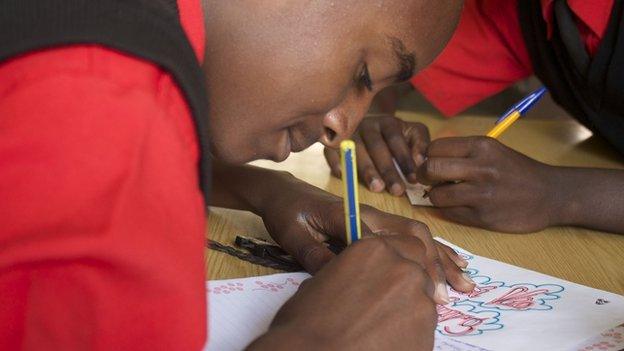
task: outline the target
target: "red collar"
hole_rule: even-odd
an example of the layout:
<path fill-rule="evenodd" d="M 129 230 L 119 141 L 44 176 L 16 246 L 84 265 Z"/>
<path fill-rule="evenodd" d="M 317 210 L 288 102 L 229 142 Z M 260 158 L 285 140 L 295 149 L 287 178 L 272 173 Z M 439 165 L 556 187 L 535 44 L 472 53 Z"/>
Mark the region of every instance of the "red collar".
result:
<path fill-rule="evenodd" d="M 568 4 L 579 22 L 588 28 L 596 37 L 602 37 L 607 27 L 614 1 L 615 0 L 594 0 L 590 1 L 584 0 L 567 0 Z M 554 0 L 541 0 L 543 17 L 547 23 L 549 38 L 552 32 L 553 12 L 553 6 Z"/>

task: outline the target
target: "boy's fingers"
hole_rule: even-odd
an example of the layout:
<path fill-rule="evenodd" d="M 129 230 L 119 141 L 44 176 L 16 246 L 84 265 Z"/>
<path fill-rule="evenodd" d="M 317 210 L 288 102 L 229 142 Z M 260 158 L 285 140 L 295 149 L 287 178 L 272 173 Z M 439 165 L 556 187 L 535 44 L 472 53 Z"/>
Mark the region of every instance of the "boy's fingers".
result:
<path fill-rule="evenodd" d="M 384 190 L 386 185 L 377 171 L 376 167 L 371 159 L 365 146 L 358 140 L 356 140 L 356 154 L 357 162 L 358 174 L 360 181 L 364 183 L 370 191 L 375 192 L 380 192 Z"/>
<path fill-rule="evenodd" d="M 427 226 L 419 222 L 411 221 L 406 226 L 410 233 L 421 240 L 425 247 L 426 251 L 426 256 L 425 269 L 433 281 L 435 286 L 434 300 L 441 305 L 449 302 L 448 290 L 446 283 L 447 278 L 444 269 L 437 247 L 437 241 L 434 240 Z"/>
<path fill-rule="evenodd" d="M 286 251 L 292 254 L 295 258 L 309 273 L 314 274 L 332 259 L 336 256 L 322 243 L 307 235 L 293 235 L 291 240 L 287 240 L 281 244 Z"/>
<path fill-rule="evenodd" d="M 438 242 L 438 248 L 444 251 L 453 262 L 459 267 L 463 268 L 467 268 L 468 264 L 468 261 L 463 258 L 454 250 L 450 247 L 444 244 Z"/>
<path fill-rule="evenodd" d="M 471 278 L 465 273 L 462 270 L 449 256 L 445 250 L 442 247 L 438 246 L 438 250 L 442 263 L 447 280 L 451 287 L 456 290 L 462 292 L 469 292 L 474 289 L 475 285 Z"/>
<path fill-rule="evenodd" d="M 385 123 L 381 128 L 382 135 L 387 144 L 392 155 L 397 162 L 406 179 L 413 181 L 416 177 L 416 164 L 414 160 L 406 138 L 404 137 L 401 123 Z"/>
<path fill-rule="evenodd" d="M 435 274 L 431 275 L 430 268 L 427 264 L 427 249 L 422 240 L 412 235 L 397 234 L 379 237 L 388 245 L 393 248 L 396 253 L 404 259 L 418 266 L 425 271 L 433 283 L 433 286 L 428 287 L 428 295 L 437 303 L 446 303 L 448 299 L 448 293 L 446 298 L 439 299 L 439 277 Z M 444 283 L 445 290 L 446 292 L 446 283 Z"/>
<path fill-rule="evenodd" d="M 415 161 L 417 167 L 421 166 L 424 162 L 426 158 L 427 153 L 427 149 L 430 143 L 430 135 L 427 127 L 420 123 L 415 123 L 410 125 L 406 133 L 411 148 L 412 156 Z"/>
<path fill-rule="evenodd" d="M 330 168 L 330 171 L 333 176 L 339 178 L 341 177 L 341 169 L 340 156 L 339 151 L 328 147 L 324 147 L 324 155 L 327 162 Z"/>
<path fill-rule="evenodd" d="M 399 196 L 403 194 L 405 190 L 405 186 L 392 160 L 392 155 L 389 150 L 388 147 L 379 130 L 372 128 L 363 128 L 361 135 L 369 155 L 378 171 L 381 175 L 386 185 L 386 188 L 392 195 Z"/>

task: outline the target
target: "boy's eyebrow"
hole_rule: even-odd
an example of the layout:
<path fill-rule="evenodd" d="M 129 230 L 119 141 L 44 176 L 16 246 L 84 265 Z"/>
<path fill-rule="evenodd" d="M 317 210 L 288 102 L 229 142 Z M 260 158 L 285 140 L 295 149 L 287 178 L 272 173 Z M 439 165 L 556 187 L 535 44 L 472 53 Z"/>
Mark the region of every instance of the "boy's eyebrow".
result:
<path fill-rule="evenodd" d="M 402 40 L 396 37 L 388 36 L 391 45 L 396 57 L 397 63 L 399 70 L 395 77 L 395 82 L 398 83 L 406 81 L 410 79 L 414 74 L 416 66 L 416 59 L 414 54 L 409 52 L 406 48 Z"/>

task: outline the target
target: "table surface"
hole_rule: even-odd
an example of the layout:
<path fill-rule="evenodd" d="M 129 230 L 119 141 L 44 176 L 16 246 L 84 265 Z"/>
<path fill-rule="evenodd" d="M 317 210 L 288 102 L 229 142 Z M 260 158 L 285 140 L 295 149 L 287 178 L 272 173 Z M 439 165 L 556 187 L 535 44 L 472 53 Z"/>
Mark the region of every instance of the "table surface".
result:
<path fill-rule="evenodd" d="M 532 234 L 506 234 L 460 225 L 441 218 L 435 209 L 410 206 L 408 198 L 372 193 L 360 185 L 360 201 L 388 212 L 405 216 L 424 222 L 431 228 L 432 233 L 476 254 L 592 287 L 617 293 L 624 294 L 624 235 L 615 234 L 570 227 L 556 227 Z M 602 139 L 592 136 L 591 132 L 572 120 L 537 120 L 525 119 L 517 123 L 500 138 L 502 142 L 519 151 L 540 161 L 555 165 L 618 168 L 624 168 L 624 159 L 615 153 Z M 342 193 L 340 181 L 330 176 L 328 168 L 323 157 L 321 144 L 315 144 L 310 149 L 290 156 L 286 161 L 279 164 L 268 161 L 256 161 L 255 165 L 269 168 L 289 171 L 297 177 L 321 188 L 336 194 Z M 259 217 L 246 212 L 211 208 L 208 220 L 208 230 L 210 239 L 231 245 L 237 234 L 269 238 Z M 398 113 L 402 119 L 425 123 L 430 129 L 432 137 L 481 135 L 491 129 L 493 118 L 478 116 L 463 116 L 448 120 L 433 116 L 410 113 Z M 272 269 L 250 264 L 219 252 L 206 250 L 206 267 L 209 280 L 265 275 L 279 272 Z"/>

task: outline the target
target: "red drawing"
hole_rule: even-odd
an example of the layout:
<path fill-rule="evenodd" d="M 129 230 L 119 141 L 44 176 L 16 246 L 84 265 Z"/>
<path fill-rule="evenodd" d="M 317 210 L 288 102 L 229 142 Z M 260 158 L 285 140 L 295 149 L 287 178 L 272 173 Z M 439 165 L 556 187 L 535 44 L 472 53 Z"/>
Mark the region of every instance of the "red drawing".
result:
<path fill-rule="evenodd" d="M 535 297 L 546 293 L 550 293 L 548 289 L 536 289 L 531 291 L 528 287 L 520 286 L 522 287 L 515 287 L 503 295 L 487 303 L 487 304 L 492 305 L 499 305 L 508 307 L 519 310 L 523 310 L 535 306 Z"/>
<path fill-rule="evenodd" d="M 468 298 L 473 298 L 478 297 L 489 292 L 498 288 L 497 286 L 489 286 L 485 285 L 487 286 L 475 286 L 475 288 L 469 293 L 460 292 L 455 290 L 451 288 L 451 290 L 460 295 L 470 297 Z"/>
<path fill-rule="evenodd" d="M 457 336 L 469 335 L 476 331 L 479 326 L 485 322 L 489 318 L 479 318 L 460 311 L 441 305 L 437 305 L 438 319 L 438 323 L 449 321 L 453 321 L 454 323 L 450 325 L 445 325 L 443 328 L 448 335 Z"/>

